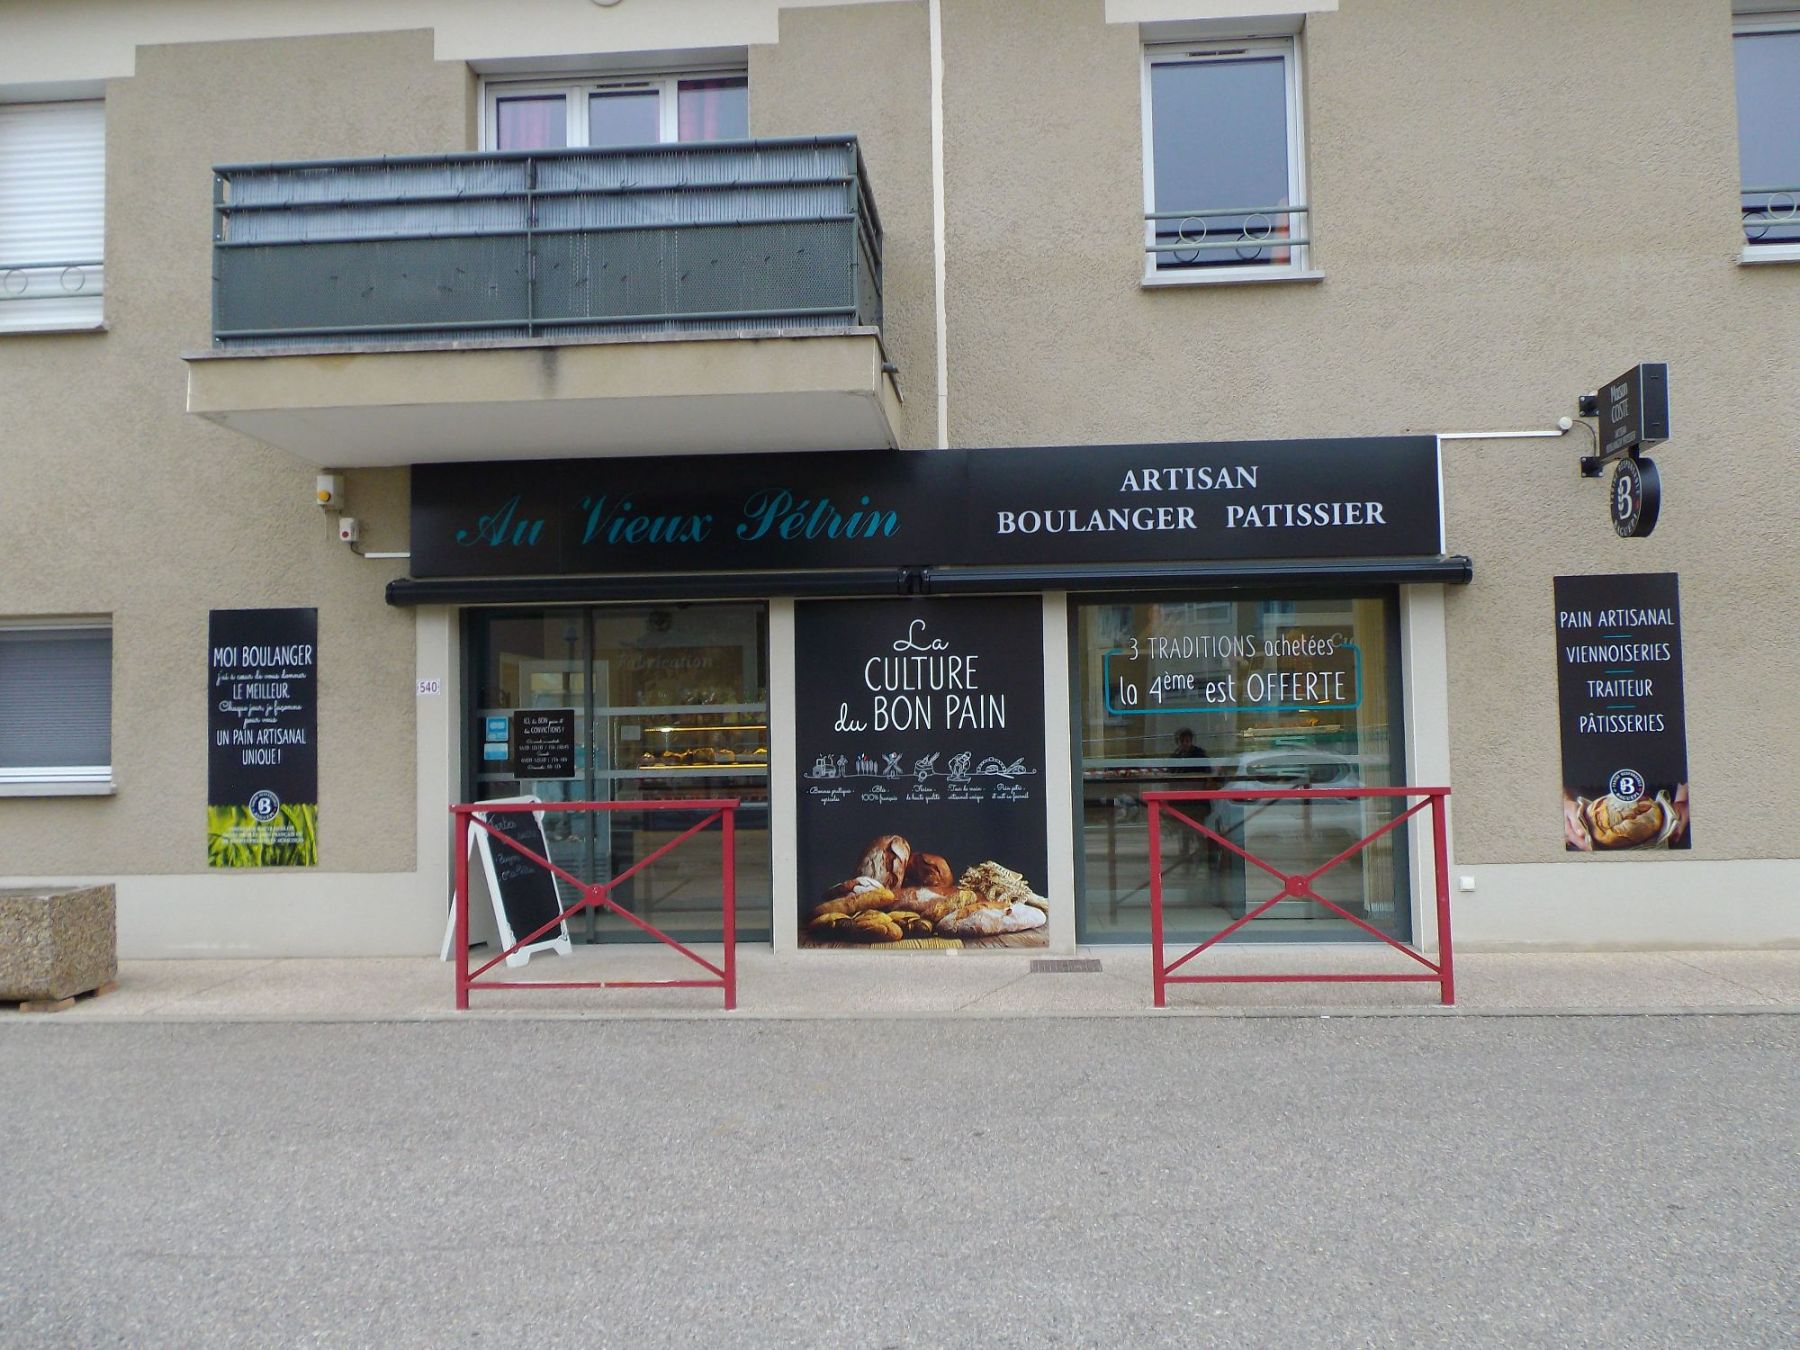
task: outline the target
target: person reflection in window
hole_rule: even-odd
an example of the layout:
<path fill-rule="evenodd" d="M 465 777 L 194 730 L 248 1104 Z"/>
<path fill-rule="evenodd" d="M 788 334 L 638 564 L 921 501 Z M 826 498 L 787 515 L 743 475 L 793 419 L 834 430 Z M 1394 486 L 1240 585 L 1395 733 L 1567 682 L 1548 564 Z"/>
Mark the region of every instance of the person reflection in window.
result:
<path fill-rule="evenodd" d="M 1203 853 L 1207 856 L 1209 868 L 1217 865 L 1217 851 L 1211 848 L 1210 841 L 1183 826 L 1181 830 L 1180 856 L 1184 859 L 1193 859 Z M 1176 745 L 1171 758 L 1183 760 L 1203 760 L 1208 758 L 1206 750 L 1197 744 L 1192 730 L 1184 727 L 1176 732 Z M 1213 803 L 1210 799 L 1182 804 L 1194 813 L 1197 819 L 1205 822 L 1211 813 Z M 1206 787 L 1210 785 L 1209 778 L 1200 778 L 1197 782 L 1178 786 Z M 1192 770 L 1184 769 L 1180 771 L 1182 776 L 1205 771 L 1196 768 Z"/>

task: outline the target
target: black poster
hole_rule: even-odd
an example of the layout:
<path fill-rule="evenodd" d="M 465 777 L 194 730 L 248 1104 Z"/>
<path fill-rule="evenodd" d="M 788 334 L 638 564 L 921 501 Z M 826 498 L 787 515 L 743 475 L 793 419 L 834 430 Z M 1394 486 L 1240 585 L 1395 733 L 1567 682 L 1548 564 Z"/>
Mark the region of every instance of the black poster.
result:
<path fill-rule="evenodd" d="M 575 709 L 517 710 L 510 719 L 512 742 L 512 771 L 515 777 L 523 779 L 572 779 L 576 777 L 575 741 Z"/>
<path fill-rule="evenodd" d="M 211 610 L 209 622 L 208 866 L 217 867 L 315 866 L 318 862 L 317 699 L 317 610 L 312 608 Z"/>
<path fill-rule="evenodd" d="M 797 686 L 799 937 L 801 946 L 1043 946 L 1047 939 L 1047 825 L 1044 774 L 1042 607 L 1037 597 L 804 602 L 796 606 Z"/>
<path fill-rule="evenodd" d="M 1675 573 L 1555 577 L 1554 583 L 1566 849 L 1583 852 L 1656 847 L 1687 849 L 1691 843 L 1678 585 Z"/>
<path fill-rule="evenodd" d="M 416 577 L 1011 565 L 1437 555 L 1442 549 L 1438 457 L 1435 437 L 636 458 L 415 465 L 412 472 L 412 569 Z"/>

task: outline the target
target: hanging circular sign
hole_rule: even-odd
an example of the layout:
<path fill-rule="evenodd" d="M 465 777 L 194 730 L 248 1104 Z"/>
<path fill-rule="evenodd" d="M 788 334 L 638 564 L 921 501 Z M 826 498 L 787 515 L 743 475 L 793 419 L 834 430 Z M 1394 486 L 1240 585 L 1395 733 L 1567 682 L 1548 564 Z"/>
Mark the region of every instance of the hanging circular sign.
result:
<path fill-rule="evenodd" d="M 1660 506 L 1660 478 L 1653 460 L 1627 455 L 1617 462 L 1612 480 L 1610 509 L 1615 531 L 1621 538 L 1647 537 L 1655 527 Z"/>

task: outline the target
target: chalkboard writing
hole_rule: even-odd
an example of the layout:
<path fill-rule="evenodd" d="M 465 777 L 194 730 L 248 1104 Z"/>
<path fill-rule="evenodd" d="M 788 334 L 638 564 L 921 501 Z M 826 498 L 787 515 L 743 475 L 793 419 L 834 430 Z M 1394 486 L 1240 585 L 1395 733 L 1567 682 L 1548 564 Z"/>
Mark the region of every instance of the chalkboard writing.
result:
<path fill-rule="evenodd" d="M 520 779 L 571 779 L 576 777 L 575 748 L 575 710 L 564 709 L 520 710 L 511 717 L 513 772 Z"/>
<path fill-rule="evenodd" d="M 479 852 L 500 931 L 502 949 L 530 936 L 559 918 L 564 908 L 556 877 L 544 867 L 477 826 L 471 826 L 472 841 Z M 546 859 L 551 855 L 540 812 L 484 812 L 477 810 L 474 818 L 488 822 L 495 831 Z M 550 949 L 569 955 L 571 943 L 566 924 L 559 922 L 509 958 L 507 965 L 523 965 L 534 951 Z M 476 806 L 532 803 L 538 798 L 526 797 L 482 801 Z"/>

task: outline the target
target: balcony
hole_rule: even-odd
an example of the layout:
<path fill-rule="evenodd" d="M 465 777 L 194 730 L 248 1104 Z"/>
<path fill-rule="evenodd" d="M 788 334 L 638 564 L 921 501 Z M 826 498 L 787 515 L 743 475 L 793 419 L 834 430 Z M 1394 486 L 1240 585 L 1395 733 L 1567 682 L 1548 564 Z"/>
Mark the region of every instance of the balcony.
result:
<path fill-rule="evenodd" d="M 881 228 L 855 138 L 824 138 L 223 166 L 215 170 L 212 350 L 189 355 L 189 410 L 326 467 L 353 467 L 467 459 L 893 447 L 900 394 L 881 342 Z"/>

